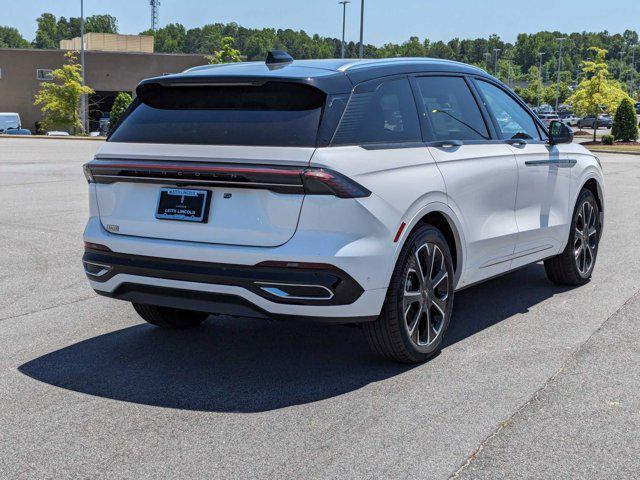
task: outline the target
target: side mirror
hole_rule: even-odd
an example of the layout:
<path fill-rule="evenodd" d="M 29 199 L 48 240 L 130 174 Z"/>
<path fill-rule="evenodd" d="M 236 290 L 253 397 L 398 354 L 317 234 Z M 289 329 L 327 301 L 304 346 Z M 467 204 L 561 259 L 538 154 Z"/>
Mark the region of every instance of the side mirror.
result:
<path fill-rule="evenodd" d="M 572 129 L 563 123 L 555 120 L 550 123 L 549 130 L 549 141 L 550 145 L 553 145 L 567 143 L 572 143 L 574 138 Z"/>

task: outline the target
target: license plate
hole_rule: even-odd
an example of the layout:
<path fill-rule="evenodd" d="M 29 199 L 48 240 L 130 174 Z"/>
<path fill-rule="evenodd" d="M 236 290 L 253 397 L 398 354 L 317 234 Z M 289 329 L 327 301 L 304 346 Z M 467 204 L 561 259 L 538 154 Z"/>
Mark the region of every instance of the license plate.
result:
<path fill-rule="evenodd" d="M 171 188 L 162 188 L 160 192 L 157 210 L 156 214 L 156 218 L 166 220 L 174 220 L 206 223 L 208 219 L 209 205 L 209 190 L 198 190 Z"/>

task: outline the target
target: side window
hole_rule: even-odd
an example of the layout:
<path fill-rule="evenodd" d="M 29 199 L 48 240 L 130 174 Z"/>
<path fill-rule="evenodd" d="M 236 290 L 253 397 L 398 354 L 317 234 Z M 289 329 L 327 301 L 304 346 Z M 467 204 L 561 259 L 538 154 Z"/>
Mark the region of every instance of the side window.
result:
<path fill-rule="evenodd" d="M 540 134 L 535 122 L 528 112 L 509 95 L 501 89 L 494 85 L 485 81 L 477 80 L 477 86 L 484 96 L 486 103 L 486 107 L 491 110 L 497 122 L 502 138 L 507 139 L 524 139 L 541 140 Z"/>
<path fill-rule="evenodd" d="M 332 141 L 332 145 L 355 145 L 377 143 L 421 142 L 421 136 L 418 115 L 409 81 L 405 77 L 380 84 L 375 91 L 353 94 L 348 104 Z"/>
<path fill-rule="evenodd" d="M 433 130 L 434 139 L 438 141 L 455 140 L 485 140 L 490 137 L 478 106 L 464 78 L 447 76 L 446 77 L 430 76 L 416 78 L 418 83 L 427 114 Z"/>

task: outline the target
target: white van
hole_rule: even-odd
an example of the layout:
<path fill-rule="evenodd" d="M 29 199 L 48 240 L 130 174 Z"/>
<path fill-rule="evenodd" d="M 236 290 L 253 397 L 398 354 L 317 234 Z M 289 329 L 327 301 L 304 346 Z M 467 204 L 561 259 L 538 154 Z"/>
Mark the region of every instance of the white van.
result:
<path fill-rule="evenodd" d="M 8 129 L 17 129 L 21 128 L 21 122 L 20 117 L 18 113 L 4 112 L 0 112 L 0 133 L 4 132 Z"/>

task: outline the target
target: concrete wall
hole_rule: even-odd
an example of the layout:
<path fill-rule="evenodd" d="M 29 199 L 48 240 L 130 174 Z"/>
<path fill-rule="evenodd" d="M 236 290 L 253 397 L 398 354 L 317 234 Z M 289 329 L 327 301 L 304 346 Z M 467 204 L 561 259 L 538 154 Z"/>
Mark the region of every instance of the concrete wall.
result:
<path fill-rule="evenodd" d="M 92 32 L 84 35 L 85 50 L 99 51 L 147 53 L 154 53 L 154 37 L 149 35 L 126 35 L 98 33 Z M 80 36 L 72 39 L 60 41 L 60 49 L 67 50 L 81 50 Z"/>
<path fill-rule="evenodd" d="M 176 73 L 191 67 L 206 64 L 206 59 L 201 55 L 150 54 L 142 53 L 100 52 L 90 51 L 85 53 L 86 73 L 86 83 L 96 91 L 134 91 L 138 83 L 143 79 L 168 73 Z M 36 76 L 36 69 L 55 69 L 63 66 L 65 50 L 0 49 L 0 112 L 16 112 L 20 114 L 24 128 L 35 130 L 35 122 L 41 119 L 40 107 L 33 106 L 34 97 L 41 83 Z"/>

